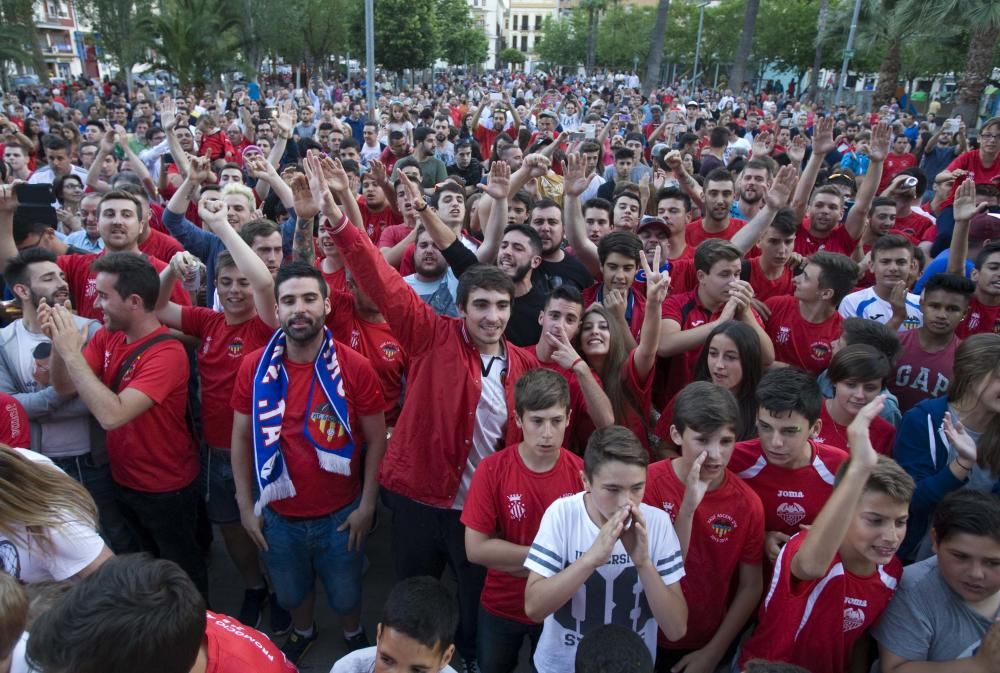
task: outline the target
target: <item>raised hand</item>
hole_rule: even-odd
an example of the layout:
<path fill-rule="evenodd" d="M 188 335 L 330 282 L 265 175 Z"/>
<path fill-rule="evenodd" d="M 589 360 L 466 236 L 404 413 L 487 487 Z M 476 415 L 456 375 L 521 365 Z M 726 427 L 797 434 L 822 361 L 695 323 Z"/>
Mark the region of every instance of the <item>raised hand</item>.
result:
<path fill-rule="evenodd" d="M 193 255 L 186 251 L 179 251 L 172 256 L 169 265 L 172 274 L 176 277 L 183 280 L 189 280 L 200 264 L 198 259 Z"/>
<path fill-rule="evenodd" d="M 886 395 L 880 394 L 860 410 L 847 429 L 848 442 L 850 450 L 851 462 L 872 469 L 878 461 L 878 455 L 871 444 L 869 432 L 871 423 L 883 409 Z"/>
<path fill-rule="evenodd" d="M 540 154 L 530 154 L 524 157 L 523 163 L 529 170 L 530 177 L 541 177 L 547 174 L 551 165 L 550 159 Z"/>
<path fill-rule="evenodd" d="M 832 116 L 827 116 L 817 120 L 814 126 L 812 142 L 814 154 L 818 154 L 820 158 L 824 157 L 836 147 L 833 132 L 835 123 Z"/>
<path fill-rule="evenodd" d="M 379 159 L 372 159 L 369 163 L 369 169 L 372 176 L 378 184 L 383 184 L 387 182 L 387 174 L 385 166 Z"/>
<path fill-rule="evenodd" d="M 884 121 L 880 121 L 872 130 L 872 138 L 869 153 L 870 160 L 880 162 L 885 160 L 889 151 L 891 134 L 890 126 Z"/>
<path fill-rule="evenodd" d="M 256 153 L 250 153 L 244 159 L 244 164 L 249 175 L 256 179 L 261 179 L 273 172 L 275 172 L 273 167 L 262 154 Z"/>
<path fill-rule="evenodd" d="M 580 359 L 578 352 L 574 349 L 570 341 L 565 335 L 558 337 L 548 332 L 542 336 L 553 349 L 551 356 L 553 361 L 565 369 L 571 369 L 576 361 Z"/>
<path fill-rule="evenodd" d="M 680 151 L 676 150 L 672 150 L 665 155 L 664 161 L 669 168 L 678 176 L 684 172 L 683 157 Z"/>
<path fill-rule="evenodd" d="M 901 280 L 896 282 L 891 291 L 887 301 L 891 305 L 894 315 L 902 315 L 905 319 L 906 311 L 906 301 L 908 290 L 906 281 Z"/>
<path fill-rule="evenodd" d="M 281 137 L 290 138 L 294 128 L 295 122 L 295 118 L 290 102 L 285 101 L 277 105 L 278 116 L 275 120 L 275 124 L 281 132 Z"/>
<path fill-rule="evenodd" d="M 774 149 L 774 136 L 769 131 L 765 131 L 756 135 L 753 141 L 751 157 L 769 156 Z"/>
<path fill-rule="evenodd" d="M 483 189 L 484 193 L 496 200 L 507 199 L 509 192 L 510 178 L 511 172 L 508 164 L 504 161 L 496 161 L 491 163 L 490 169 L 486 186 Z"/>
<path fill-rule="evenodd" d="M 9 185 L 0 185 L 0 213 L 6 213 L 13 214 L 17 209 L 19 205 L 16 194 L 15 185 L 11 184 Z"/>
<path fill-rule="evenodd" d="M 946 412 L 942 424 L 942 428 L 946 436 L 959 457 L 974 463 L 978 460 L 978 450 L 975 442 L 967 432 L 960 420 L 953 418 L 951 412 Z"/>
<path fill-rule="evenodd" d="M 973 180 L 967 179 L 960 184 L 956 191 L 953 207 L 953 214 L 955 221 L 967 221 L 972 219 L 976 215 L 985 212 L 990 205 L 985 201 L 977 206 L 975 202 L 975 185 Z"/>
<path fill-rule="evenodd" d="M 173 99 L 168 97 L 162 100 L 160 104 L 160 119 L 163 130 L 168 133 L 176 126 L 178 117 L 176 104 Z"/>
<path fill-rule="evenodd" d="M 208 201 L 199 206 L 198 211 L 199 216 L 204 223 L 208 226 L 211 231 L 217 232 L 221 226 L 228 226 L 228 206 L 223 200 Z"/>
<path fill-rule="evenodd" d="M 794 138 L 792 140 L 791 146 L 787 148 L 786 153 L 795 166 L 801 165 L 805 155 L 806 148 L 808 143 L 805 135 L 800 133 Z"/>
<path fill-rule="evenodd" d="M 333 159 L 324 155 L 322 158 L 318 157 L 324 178 L 325 178 L 328 188 L 337 193 L 343 192 L 350 189 L 350 183 L 349 178 L 339 159 Z"/>
<path fill-rule="evenodd" d="M 654 253 L 654 257 L 652 267 L 648 262 L 644 253 L 640 255 L 640 262 L 646 277 L 646 290 L 647 304 L 660 304 L 664 301 L 669 290 L 671 279 L 669 273 L 665 271 L 660 271 L 661 261 L 661 246 L 656 246 Z"/>
<path fill-rule="evenodd" d="M 411 202 L 415 209 L 420 204 L 425 202 L 418 183 L 414 182 L 407 177 L 405 173 L 401 172 L 399 174 L 399 181 L 403 186 L 407 197 Z"/>
<path fill-rule="evenodd" d="M 322 175 L 320 167 L 316 167 L 310 172 L 308 158 L 304 164 L 306 174 L 297 173 L 293 176 L 289 185 L 292 191 L 295 211 L 299 219 L 309 220 L 319 213 L 323 191 L 328 191 L 325 185 L 325 181 L 317 182 L 317 177 Z"/>
<path fill-rule="evenodd" d="M 567 155 L 567 159 L 564 163 L 564 194 L 568 196 L 579 197 L 586 189 L 590 182 L 586 175 L 586 159 L 581 153 L 572 153 Z"/>
<path fill-rule="evenodd" d="M 116 133 L 114 129 L 112 129 L 105 132 L 100 142 L 100 147 L 102 152 L 109 154 L 114 151 L 116 140 Z"/>
<path fill-rule="evenodd" d="M 53 346 L 63 357 L 79 353 L 86 341 L 85 337 L 77 327 L 70 310 L 67 305 L 54 305 L 46 316 L 46 333 L 50 338 Z"/>
<path fill-rule="evenodd" d="M 603 301 L 603 306 L 620 319 L 624 321 L 627 305 L 627 297 L 623 291 L 605 288 L 605 293 Z M 644 257 L 642 254 L 640 257 Z"/>
<path fill-rule="evenodd" d="M 206 181 L 212 175 L 211 166 L 211 162 L 209 158 L 205 156 L 199 156 L 191 158 L 188 175 L 188 179 L 192 182 L 199 185 Z"/>
<path fill-rule="evenodd" d="M 793 165 L 788 165 L 780 168 L 765 196 L 765 201 L 766 205 L 774 209 L 779 209 L 787 206 L 795 191 L 798 179 L 798 173 L 796 169 Z"/>

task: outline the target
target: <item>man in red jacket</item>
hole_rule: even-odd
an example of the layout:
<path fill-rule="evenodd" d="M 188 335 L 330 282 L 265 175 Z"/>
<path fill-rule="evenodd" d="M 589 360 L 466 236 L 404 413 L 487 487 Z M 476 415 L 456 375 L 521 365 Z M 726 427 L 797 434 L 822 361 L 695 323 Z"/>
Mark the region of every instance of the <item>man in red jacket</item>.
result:
<path fill-rule="evenodd" d="M 379 473 L 384 500 L 393 512 L 393 547 L 398 578 L 420 575 L 439 576 L 447 563 L 457 575 L 460 622 L 456 643 L 468 670 L 475 670 L 477 612 L 485 573 L 482 567 L 471 564 L 466 557 L 461 512 L 475 469 L 483 459 L 502 448 L 506 426 L 513 413 L 513 386 L 524 372 L 539 365 L 535 356 L 507 342 L 503 335 L 510 316 L 514 292 L 512 280 L 495 266 L 474 266 L 462 275 L 456 294 L 460 318 L 439 317 L 383 258 L 362 230 L 350 225 L 327 188 L 319 158 L 310 156 L 305 163 L 314 197 L 333 226 L 331 233 L 355 282 L 378 307 L 410 359 L 407 395 Z"/>

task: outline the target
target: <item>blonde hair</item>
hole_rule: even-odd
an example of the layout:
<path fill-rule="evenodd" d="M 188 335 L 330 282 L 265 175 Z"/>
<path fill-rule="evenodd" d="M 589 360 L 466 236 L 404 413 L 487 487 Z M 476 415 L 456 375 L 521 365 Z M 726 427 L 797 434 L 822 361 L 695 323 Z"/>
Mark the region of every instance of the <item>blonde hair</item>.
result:
<path fill-rule="evenodd" d="M 6 573 L 0 571 L 0 663 L 10 656 L 15 646 L 18 642 L 26 626 L 29 604 L 27 594 L 17 579 Z"/>
<path fill-rule="evenodd" d="M 220 198 L 222 199 L 231 194 L 236 194 L 244 197 L 247 201 L 249 210 L 256 210 L 256 200 L 251 189 L 242 183 L 234 182 L 230 182 L 223 187 L 220 193 Z"/>
<path fill-rule="evenodd" d="M 51 548 L 50 531 L 70 521 L 79 521 L 97 529 L 98 514 L 96 504 L 85 488 L 57 468 L 37 463 L 4 444 L 0 444 L 0 535 L 24 544 L 34 541 L 47 551 Z"/>

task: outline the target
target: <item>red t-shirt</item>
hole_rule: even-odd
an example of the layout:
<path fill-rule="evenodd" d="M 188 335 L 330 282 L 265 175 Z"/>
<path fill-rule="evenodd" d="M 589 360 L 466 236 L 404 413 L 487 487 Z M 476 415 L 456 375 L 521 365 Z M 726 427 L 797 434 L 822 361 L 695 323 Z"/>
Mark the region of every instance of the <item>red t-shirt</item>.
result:
<path fill-rule="evenodd" d="M 220 130 L 214 134 L 203 136 L 199 145 L 199 155 L 209 157 L 212 162 L 221 159 L 227 162 L 239 162 L 236 151 L 226 133 Z"/>
<path fill-rule="evenodd" d="M 835 252 L 850 256 L 855 250 L 860 239 L 853 238 L 845 227 L 841 224 L 834 227 L 827 238 L 822 238 L 815 236 L 810 232 L 808 214 L 803 219 L 797 232 L 794 245 L 794 251 L 803 256 L 807 257 L 819 251 Z"/>
<path fill-rule="evenodd" d="M 179 341 L 172 339 L 151 346 L 134 361 L 119 386 L 119 393 L 131 387 L 153 400 L 153 406 L 119 428 L 107 431 L 106 442 L 112 476 L 118 484 L 137 491 L 152 493 L 160 493 L 178 490 L 187 486 L 196 478 L 200 468 L 198 448 L 188 427 L 186 416 L 187 412 L 189 367 L 187 354 Z M 134 349 L 155 336 L 168 333 L 168 329 L 162 326 L 136 342 L 126 343 L 124 332 L 109 332 L 105 327 L 98 330 L 84 348 L 83 355 L 90 367 L 105 386 L 111 386 L 123 362 Z"/>
<path fill-rule="evenodd" d="M 362 194 L 357 200 L 366 232 L 373 243 L 378 245 L 383 231 L 390 226 L 398 224 L 402 224 L 403 220 L 402 216 L 394 211 L 387 201 L 381 210 L 376 211 L 370 208 L 365 198 Z"/>
<path fill-rule="evenodd" d="M 30 422 L 25 409 L 14 397 L 4 392 L 0 392 L 0 443 L 5 444 L 10 447 L 25 448 L 30 448 L 31 444 Z"/>
<path fill-rule="evenodd" d="M 341 446 L 346 433 L 318 385 L 314 388 L 315 378 L 314 363 L 296 363 L 286 358 L 284 363 L 288 378 L 280 440 L 280 449 L 297 494 L 293 497 L 272 501 L 268 506 L 281 515 L 297 517 L 319 517 L 340 510 L 355 500 L 361 493 L 362 445 L 366 442 L 360 423 L 361 417 L 383 413 L 385 406 L 377 376 L 367 360 L 344 344 L 334 342 L 343 378 L 344 390 L 355 447 L 349 476 L 328 472 L 320 468 L 314 447 L 304 432 L 308 422 L 311 437 L 318 440 L 326 439 L 332 445 Z M 261 349 L 246 356 L 241 364 L 231 399 L 232 410 L 248 415 L 254 413 L 253 378 L 265 349 Z"/>
<path fill-rule="evenodd" d="M 791 535 L 798 533 L 800 524 L 811 524 L 833 491 L 835 476 L 841 464 L 847 460 L 849 454 L 839 449 L 809 440 L 812 453 L 811 463 L 798 469 L 788 469 L 770 464 L 763 452 L 760 439 L 754 439 L 736 444 L 729 466 L 760 498 L 764 506 L 766 531 L 778 531 Z"/>
<path fill-rule="evenodd" d="M 387 425 L 394 424 L 401 408 L 404 382 L 410 361 L 402 346 L 393 334 L 388 323 L 374 323 L 361 319 L 355 311 L 354 296 L 348 292 L 330 292 L 331 311 L 327 316 L 326 323 L 337 341 L 348 344 L 357 352 L 366 357 L 378 376 L 381 391 L 387 407 L 385 411 Z"/>
<path fill-rule="evenodd" d="M 885 158 L 882 176 L 877 189 L 880 194 L 892 181 L 894 177 L 904 170 L 916 165 L 916 157 L 911 153 L 897 154 L 891 151 Z"/>
<path fill-rule="evenodd" d="M 969 307 L 965 316 L 956 329 L 956 335 L 964 339 L 973 334 L 986 333 L 1000 333 L 1000 304 L 991 306 L 982 303 L 974 294 L 970 299 Z"/>
<path fill-rule="evenodd" d="M 776 279 L 771 279 L 766 276 L 761 266 L 760 256 L 748 259 L 750 268 L 750 276 L 747 280 L 753 287 L 756 299 L 764 301 L 772 297 L 790 295 L 795 291 L 793 282 L 794 274 L 791 268 L 787 266 L 783 267 L 782 272 Z"/>
<path fill-rule="evenodd" d="M 946 170 L 950 172 L 956 169 L 962 169 L 968 171 L 976 184 L 981 185 L 992 184 L 993 180 L 1000 177 L 1000 160 L 995 159 L 993 163 L 990 167 L 986 167 L 982 162 L 979 150 L 970 150 L 956 157 L 948 166 Z M 958 187 L 960 183 L 956 181 L 953 191 Z"/>
<path fill-rule="evenodd" d="M 743 644 L 739 661 L 740 671 L 746 662 L 752 659 L 787 662 L 808 668 L 813 673 L 842 673 L 848 669 L 855 642 L 877 622 L 895 591 L 902 574 L 902 566 L 897 557 L 867 577 L 854 575 L 845 568 L 838 552 L 824 577 L 816 580 L 800 580 L 791 573 L 792 559 L 807 537 L 806 532 L 793 536 L 779 555 L 771 585 L 759 612 L 759 622 L 753 634 Z"/>
<path fill-rule="evenodd" d="M 227 324 L 224 313 L 203 307 L 182 307 L 181 312 L 181 331 L 202 340 L 197 352 L 198 371 L 201 383 L 203 426 L 203 439 L 210 447 L 228 449 L 231 443 L 233 414 L 229 404 L 236 376 L 244 356 L 266 345 L 275 331 L 256 316 L 238 324 Z"/>
<path fill-rule="evenodd" d="M 908 237 L 915 246 L 925 239 L 926 232 L 935 226 L 933 220 L 913 210 L 905 216 L 896 218 L 894 226 L 889 233 L 899 233 Z"/>
<path fill-rule="evenodd" d="M 641 328 L 645 317 L 646 307 L 646 301 L 644 293 L 637 292 L 634 288 L 629 288 L 629 300 L 632 305 L 632 309 L 629 324 L 630 330 L 634 339 L 638 342 L 640 338 Z M 597 301 L 599 297 L 603 296 L 603 282 L 591 286 L 583 290 L 582 295 L 584 310 Z"/>
<path fill-rule="evenodd" d="M 91 264 L 99 257 L 107 253 L 103 251 L 93 255 L 77 254 L 60 255 L 57 259 L 58 266 L 65 273 L 74 310 L 82 317 L 98 320 L 103 320 L 103 312 L 95 307 L 94 303 L 97 295 L 96 282 L 96 272 L 91 271 Z M 190 297 L 181 284 L 176 283 L 171 293 L 171 301 L 183 306 L 191 306 Z M 155 257 L 146 257 L 158 274 L 168 265 Z"/>
<path fill-rule="evenodd" d="M 954 355 L 961 341 L 956 335 L 944 349 L 935 353 L 928 353 L 922 348 L 919 338 L 919 330 L 907 330 L 898 334 L 902 348 L 895 362 L 895 372 L 888 385 L 891 392 L 897 397 L 900 411 L 904 413 L 923 400 L 938 397 L 946 394 L 953 374 Z"/>
<path fill-rule="evenodd" d="M 774 346 L 776 361 L 785 363 L 817 375 L 827 368 L 832 358 L 833 343 L 841 336 L 843 317 L 836 311 L 823 323 L 812 323 L 803 318 L 799 309 L 799 300 L 792 296 L 779 296 L 768 299 L 765 303 L 772 310 L 765 329 Z"/>
<path fill-rule="evenodd" d="M 735 217 L 730 217 L 728 226 L 724 231 L 715 233 L 707 232 L 702 225 L 703 220 L 700 218 L 689 223 L 685 230 L 685 240 L 687 245 L 696 248 L 701 242 L 713 238 L 729 240 L 746 224 L 746 221 Z"/>
<path fill-rule="evenodd" d="M 227 616 L 206 611 L 207 617 L 205 636 L 207 655 L 206 673 L 246 673 L 250 671 L 257 673 L 296 673 L 297 668 L 287 660 L 281 650 L 262 633 Z"/>
<path fill-rule="evenodd" d="M 560 447 L 556 465 L 544 472 L 533 472 L 524 463 L 515 444 L 484 459 L 475 470 L 461 516 L 461 523 L 475 531 L 523 546 L 530 546 L 538 531 L 543 514 L 554 501 L 582 490 L 580 474 L 584 464 L 579 457 Z M 524 595 L 527 578 L 488 568 L 480 600 L 483 609 L 496 616 L 523 624 L 535 623 L 526 616 Z"/>
<path fill-rule="evenodd" d="M 484 159 L 491 155 L 492 146 L 496 139 L 500 134 L 505 132 L 505 130 L 498 130 L 479 125 L 473 132 L 473 136 L 480 145 L 481 154 Z M 506 131 L 516 140 L 517 138 L 518 129 L 516 125 L 511 125 Z M 530 144 L 534 143 L 535 138 L 533 137 Z"/>
<path fill-rule="evenodd" d="M 347 292 L 346 267 L 342 267 L 338 270 L 331 273 L 328 273 L 322 270 L 322 260 L 318 260 L 317 266 L 320 270 L 331 292 Z"/>
<path fill-rule="evenodd" d="M 155 258 L 163 262 L 168 264 L 172 258 L 176 253 L 185 251 L 185 249 L 175 238 L 154 228 L 151 228 L 149 237 L 143 242 L 138 245 L 140 251 L 148 257 Z"/>
<path fill-rule="evenodd" d="M 686 635 L 679 641 L 667 641 L 661 630 L 658 634 L 658 642 L 669 649 L 701 649 L 715 634 L 723 620 L 733 596 L 740 564 L 759 565 L 762 561 L 765 534 L 763 506 L 758 496 L 743 482 L 727 470 L 724 482 L 718 488 L 708 491 L 694 513 L 689 547 L 685 561 L 686 567 L 698 569 L 681 579 L 681 588 L 688 604 L 694 608 L 689 613 Z M 675 521 L 684 497 L 685 485 L 676 475 L 672 461 L 665 460 L 651 464 L 648 469 L 644 502 L 667 512 Z"/>
<path fill-rule="evenodd" d="M 839 448 L 849 453 L 847 433 L 847 426 L 838 424 L 829 413 L 826 405 L 831 401 L 825 400 L 822 406 L 821 415 L 822 424 L 819 434 L 815 437 L 815 441 Z M 869 434 L 872 445 L 877 453 L 891 457 L 896 431 L 894 425 L 877 416 L 871 423 Z"/>
<path fill-rule="evenodd" d="M 380 248 L 392 248 L 407 237 L 414 229 L 401 223 L 399 224 L 391 225 L 382 229 L 379 239 L 376 244 Z"/>
<path fill-rule="evenodd" d="M 638 412 L 630 402 L 625 403 L 625 422 L 620 424 L 632 431 L 652 456 L 652 450 L 649 440 L 648 420 L 652 404 L 652 389 L 655 376 L 655 367 L 647 376 L 645 380 L 640 379 L 634 363 L 635 349 L 633 349 L 621 371 L 620 376 L 624 387 L 634 398 L 639 408 Z M 575 435 L 572 441 L 579 447 L 585 447 L 590 436 L 595 429 L 592 419 L 588 416 L 573 423 L 573 431 Z"/>

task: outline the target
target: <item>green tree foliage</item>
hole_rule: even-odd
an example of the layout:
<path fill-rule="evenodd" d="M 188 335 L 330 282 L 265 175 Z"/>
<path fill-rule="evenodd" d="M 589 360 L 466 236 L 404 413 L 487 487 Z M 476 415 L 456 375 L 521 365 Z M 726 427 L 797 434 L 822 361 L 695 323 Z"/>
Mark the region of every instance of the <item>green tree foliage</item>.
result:
<path fill-rule="evenodd" d="M 655 13 L 653 8 L 626 8 L 619 5 L 607 10 L 602 17 L 597 42 L 597 62 L 603 65 L 618 68 L 632 68 L 636 60 L 641 64 L 645 63 L 649 53 L 652 31 L 655 21 Z"/>
<path fill-rule="evenodd" d="M 437 0 L 379 0 L 374 4 L 375 16 L 375 60 L 388 70 L 400 72 L 407 68 L 417 69 L 431 67 L 437 55 L 437 28 L 435 17 Z"/>
<path fill-rule="evenodd" d="M 79 0 L 75 7 L 91 24 L 95 33 L 99 34 L 99 43 L 104 52 L 126 77 L 127 81 L 131 86 L 132 67 L 148 60 L 151 33 L 139 27 L 151 25 L 152 16 L 149 3 L 132 0 Z"/>
<path fill-rule="evenodd" d="M 8 63 L 31 64 L 40 75 L 45 75 L 44 61 L 41 57 L 41 52 L 37 43 L 37 34 L 32 17 L 32 0 L 0 0 L 0 73 L 6 79 Z"/>
<path fill-rule="evenodd" d="M 438 55 L 441 60 L 454 65 L 478 65 L 484 63 L 488 55 L 489 44 L 483 29 L 473 23 L 467 0 L 438 0 L 436 11 L 437 34 L 439 38 Z"/>
<path fill-rule="evenodd" d="M 558 18 L 546 17 L 543 22 L 543 33 L 541 38 L 535 45 L 535 50 L 540 60 L 551 67 L 566 66 L 574 66 L 583 62 L 586 54 L 586 17 L 582 13 L 574 12 L 571 16 Z"/>
<path fill-rule="evenodd" d="M 239 49 L 240 21 L 236 9 L 229 0 L 167 0 L 159 14 L 150 17 L 138 26 L 149 28 L 145 33 L 157 36 L 154 43 L 160 66 L 178 78 L 181 87 L 195 86 L 200 88 L 218 80 L 222 73 L 240 68 Z"/>
<path fill-rule="evenodd" d="M 523 64 L 526 59 L 525 55 L 519 50 L 512 48 L 506 48 L 497 53 L 497 59 L 498 65 L 519 64 Z"/>

